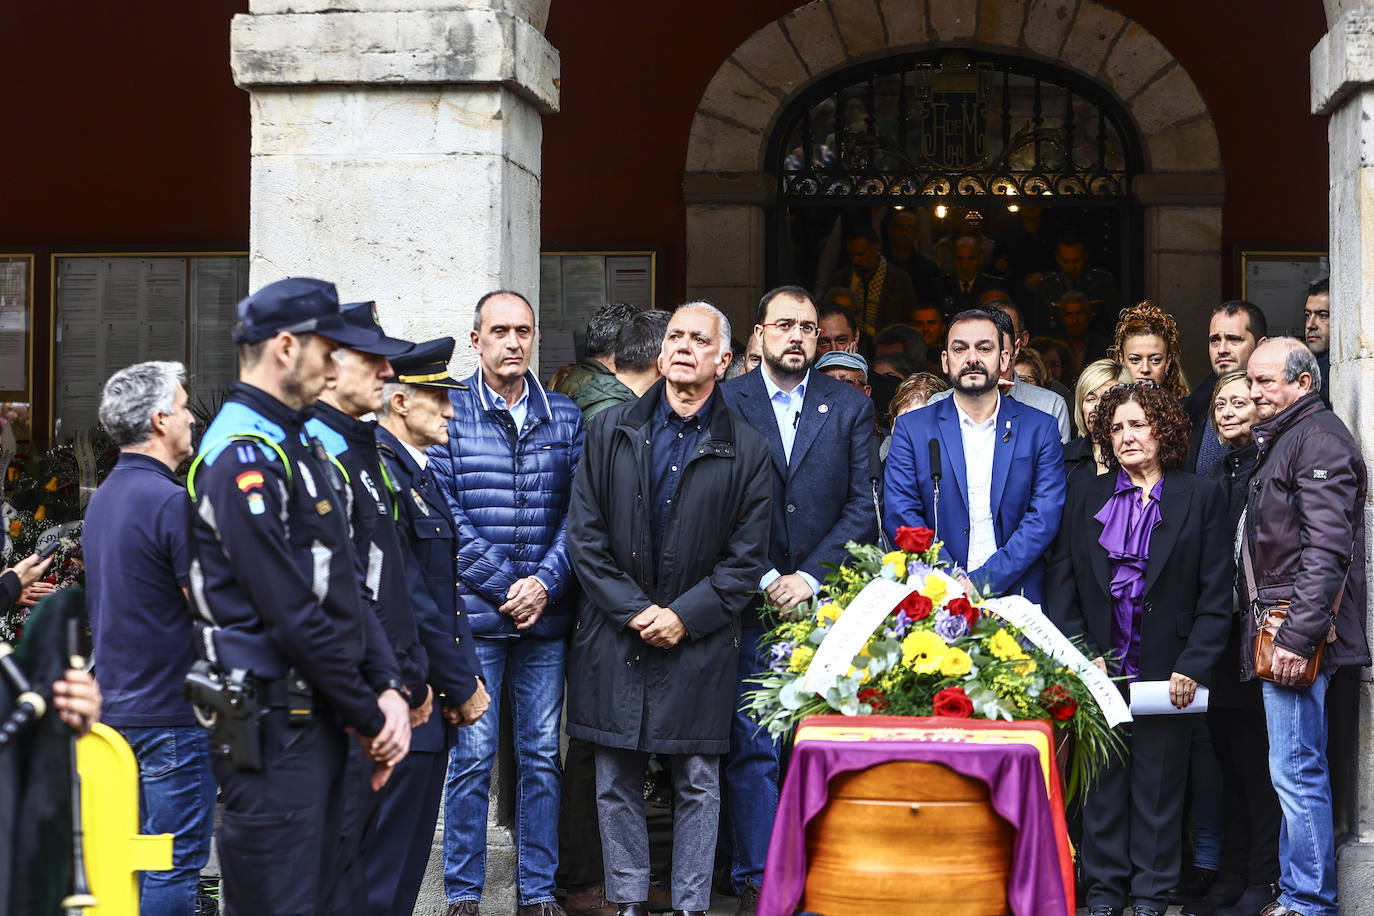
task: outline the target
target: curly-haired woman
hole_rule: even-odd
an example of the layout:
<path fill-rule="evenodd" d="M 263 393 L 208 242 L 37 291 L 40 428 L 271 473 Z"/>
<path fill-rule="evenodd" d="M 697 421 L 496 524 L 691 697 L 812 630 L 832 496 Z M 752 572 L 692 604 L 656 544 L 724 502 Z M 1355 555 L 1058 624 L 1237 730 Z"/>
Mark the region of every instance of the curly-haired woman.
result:
<path fill-rule="evenodd" d="M 1181 368 L 1181 347 L 1177 325 L 1173 317 L 1147 299 L 1133 307 L 1123 310 L 1115 330 L 1114 358 L 1131 372 L 1133 379 L 1148 379 L 1178 398 L 1188 397 L 1190 390 Z"/>
<path fill-rule="evenodd" d="M 1046 610 L 1066 635 L 1082 637 L 1096 665 L 1130 681 L 1168 681 L 1170 701 L 1180 709 L 1192 704 L 1199 682 L 1208 683 L 1228 634 L 1233 570 L 1225 508 L 1218 483 L 1178 470 L 1188 451 L 1190 422 L 1177 398 L 1147 379 L 1111 388 L 1100 401 L 1088 428 L 1098 450 L 1107 460 L 1109 472 L 1071 488 L 1046 579 Z M 1136 916 L 1164 914 L 1169 890 L 1177 885 L 1181 863 L 1181 829 L 1193 716 L 1141 716 L 1126 728 L 1127 758 L 1104 769 L 1090 789 L 1083 810 L 1082 866 L 1091 916 L 1117 916 L 1131 904 Z"/>

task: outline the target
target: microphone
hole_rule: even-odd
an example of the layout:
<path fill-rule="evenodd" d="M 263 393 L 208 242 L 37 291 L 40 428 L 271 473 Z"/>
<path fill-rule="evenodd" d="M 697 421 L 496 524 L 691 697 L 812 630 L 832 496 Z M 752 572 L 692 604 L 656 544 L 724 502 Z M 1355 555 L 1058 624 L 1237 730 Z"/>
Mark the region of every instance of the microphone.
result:
<path fill-rule="evenodd" d="M 869 478 L 871 483 L 877 485 L 881 480 L 882 464 L 880 454 L 880 449 L 879 440 L 875 435 L 869 439 Z"/>
<path fill-rule="evenodd" d="M 941 459 L 938 438 L 931 437 L 928 442 L 929 458 L 933 492 L 932 509 L 932 528 L 937 539 L 939 535 L 938 521 L 940 484 L 942 473 Z"/>

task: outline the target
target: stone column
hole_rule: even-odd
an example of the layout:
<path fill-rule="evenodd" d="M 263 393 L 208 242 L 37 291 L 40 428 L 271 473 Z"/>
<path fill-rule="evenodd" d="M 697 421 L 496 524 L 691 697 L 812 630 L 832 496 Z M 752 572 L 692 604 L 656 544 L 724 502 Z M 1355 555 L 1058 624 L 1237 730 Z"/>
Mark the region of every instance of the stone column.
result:
<path fill-rule="evenodd" d="M 449 334 L 459 339 L 454 371 L 471 372 L 476 358 L 465 344 L 473 307 L 480 294 L 499 287 L 517 290 L 537 304 L 542 116 L 558 107 L 559 55 L 543 36 L 549 0 L 250 0 L 250 13 L 233 17 L 230 61 L 237 84 L 252 94 L 251 288 L 288 275 L 311 275 L 334 281 L 347 301 L 376 299 L 387 330 L 417 339 Z"/>
<path fill-rule="evenodd" d="M 543 36 L 550 0 L 249 0 L 250 13 L 233 17 L 230 59 L 235 81 L 252 95 L 250 286 L 255 289 L 283 276 L 308 275 L 334 281 L 346 301 L 376 300 L 388 332 L 415 340 L 450 334 L 459 340 L 452 369 L 464 376 L 476 366 L 466 339 L 476 301 L 485 291 L 509 287 L 538 304 L 542 115 L 558 110 L 559 55 Z M 487 834 L 487 880 L 482 907 L 487 914 L 516 910 L 511 753 L 507 736 L 495 771 Z M 433 856 L 417 912 L 444 912 L 441 873 Z"/>
<path fill-rule="evenodd" d="M 1374 11 L 1359 2 L 1335 20 L 1311 53 L 1313 113 L 1329 115 L 1331 301 L 1331 394 L 1334 407 L 1360 443 L 1367 464 L 1374 469 L 1374 163 Z M 1332 766 L 1349 780 L 1349 787 L 1337 795 L 1336 821 L 1345 838 L 1338 848 L 1338 876 L 1342 912 L 1350 916 L 1374 916 L 1374 770 L 1374 688 L 1370 668 L 1358 671 L 1357 700 L 1350 724 L 1333 722 L 1349 751 Z M 1364 557 L 1367 582 L 1374 582 L 1374 539 L 1369 539 Z M 1366 530 L 1374 533 L 1374 502 L 1366 508 Z"/>

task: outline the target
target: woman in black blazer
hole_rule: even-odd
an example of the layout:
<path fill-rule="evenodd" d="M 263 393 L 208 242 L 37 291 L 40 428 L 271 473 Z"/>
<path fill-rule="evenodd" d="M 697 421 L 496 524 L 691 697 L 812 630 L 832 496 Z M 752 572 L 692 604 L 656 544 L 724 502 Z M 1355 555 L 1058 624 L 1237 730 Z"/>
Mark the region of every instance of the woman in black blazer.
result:
<path fill-rule="evenodd" d="M 1112 388 L 1099 403 L 1089 431 L 1103 455 L 1109 455 L 1109 472 L 1071 488 L 1046 578 L 1046 612 L 1068 637 L 1082 637 L 1093 662 L 1124 681 L 1168 681 L 1171 702 L 1180 709 L 1192 703 L 1198 683 L 1208 683 L 1227 637 L 1231 607 L 1232 561 L 1221 490 L 1216 483 L 1178 470 L 1188 451 L 1190 422 L 1176 397 L 1147 380 Z M 1119 916 L 1125 906 L 1133 904 L 1135 916 L 1156 916 L 1166 911 L 1168 891 L 1177 884 L 1181 864 L 1182 822 L 1192 721 L 1189 716 L 1143 716 L 1124 728 L 1129 755 L 1100 772 L 1083 805 L 1082 869 L 1091 916 Z"/>

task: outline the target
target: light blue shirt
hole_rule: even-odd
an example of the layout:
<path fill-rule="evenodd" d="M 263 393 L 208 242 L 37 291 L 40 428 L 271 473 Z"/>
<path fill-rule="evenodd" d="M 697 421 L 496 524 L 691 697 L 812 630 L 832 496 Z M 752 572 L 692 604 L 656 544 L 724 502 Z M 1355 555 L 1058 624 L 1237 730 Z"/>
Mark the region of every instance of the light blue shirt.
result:
<path fill-rule="evenodd" d="M 776 420 L 786 460 L 790 463 L 790 455 L 795 439 L 809 377 L 809 371 L 790 393 L 782 390 L 775 384 L 765 367 L 761 367 L 760 371 Z M 760 583 L 760 589 L 765 590 L 782 575 L 774 567 L 764 574 Z M 815 595 L 820 591 L 819 582 L 808 573 L 798 570 L 798 574 L 808 583 Z"/>
<path fill-rule="evenodd" d="M 530 388 L 528 378 L 525 378 L 522 393 L 514 405 L 508 405 L 503 397 L 499 396 L 483 379 L 483 385 L 487 396 L 498 409 L 507 410 L 510 414 L 517 431 L 523 428 L 528 413 Z"/>
<path fill-rule="evenodd" d="M 789 464 L 791 451 L 795 439 L 809 377 L 809 371 L 790 393 L 782 391 L 773 381 L 765 367 L 762 372 L 763 381 L 776 419 L 785 457 Z"/>

